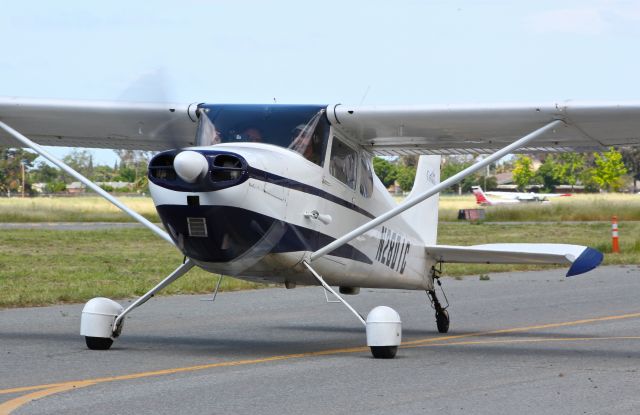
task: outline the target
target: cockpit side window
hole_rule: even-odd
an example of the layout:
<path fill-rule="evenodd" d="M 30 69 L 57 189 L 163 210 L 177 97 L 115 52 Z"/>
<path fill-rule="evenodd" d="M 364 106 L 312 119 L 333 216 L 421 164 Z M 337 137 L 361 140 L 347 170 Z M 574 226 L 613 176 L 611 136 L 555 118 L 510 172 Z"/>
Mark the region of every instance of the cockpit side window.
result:
<path fill-rule="evenodd" d="M 360 160 L 360 168 L 361 172 L 360 174 L 359 191 L 362 196 L 366 198 L 370 198 L 372 194 L 373 190 L 373 176 L 370 159 L 365 157 L 364 155 L 361 155 Z"/>
<path fill-rule="evenodd" d="M 293 139 L 288 148 L 300 154 L 308 160 L 322 167 L 329 135 L 329 124 L 323 110 L 316 114 L 308 123 L 296 126 L 293 132 Z"/>
<path fill-rule="evenodd" d="M 331 147 L 330 164 L 329 168 L 330 174 L 351 188 L 355 190 L 356 186 L 356 181 L 357 153 L 335 136 L 333 138 L 333 143 Z"/>
<path fill-rule="evenodd" d="M 194 141 L 194 145 L 199 146 L 207 146 L 217 144 L 221 142 L 220 137 L 209 117 L 205 116 L 200 116 L 199 119 L 195 142 Z"/>

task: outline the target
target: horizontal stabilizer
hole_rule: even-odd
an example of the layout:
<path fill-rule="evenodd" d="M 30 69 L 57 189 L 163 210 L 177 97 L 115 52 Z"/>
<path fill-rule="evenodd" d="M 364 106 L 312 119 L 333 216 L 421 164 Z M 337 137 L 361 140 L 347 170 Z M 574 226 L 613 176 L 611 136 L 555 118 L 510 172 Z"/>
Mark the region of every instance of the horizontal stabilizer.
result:
<path fill-rule="evenodd" d="M 603 254 L 595 249 L 583 246 L 564 244 L 537 244 L 515 243 L 507 243 L 503 244 L 490 244 L 467 246 L 453 246 L 441 245 L 429 246 L 425 248 L 428 255 L 438 261 L 452 263 L 518 264 L 566 264 L 571 266 L 567 273 L 567 277 L 584 273 L 596 268 L 603 261 Z"/>

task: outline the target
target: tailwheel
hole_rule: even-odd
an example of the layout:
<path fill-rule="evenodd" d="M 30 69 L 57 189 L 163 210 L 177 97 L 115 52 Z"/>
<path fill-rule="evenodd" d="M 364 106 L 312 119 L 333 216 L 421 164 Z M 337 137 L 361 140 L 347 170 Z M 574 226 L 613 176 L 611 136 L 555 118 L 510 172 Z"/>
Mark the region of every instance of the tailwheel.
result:
<path fill-rule="evenodd" d="M 391 359 L 395 357 L 397 352 L 398 346 L 370 346 L 371 352 L 374 358 L 381 359 Z"/>
<path fill-rule="evenodd" d="M 95 337 L 85 336 L 85 339 L 87 347 L 92 350 L 108 350 L 113 343 L 113 339 L 109 338 Z"/>
<path fill-rule="evenodd" d="M 437 327 L 439 333 L 446 333 L 449 331 L 450 321 L 449 314 L 447 310 L 449 303 L 445 293 L 442 287 L 442 284 L 440 280 L 440 276 L 442 272 L 441 267 L 441 263 L 439 263 L 437 269 L 435 265 L 431 268 L 431 276 L 435 284 L 439 287 L 444 299 L 444 306 L 439 300 L 434 287 L 434 289 L 428 290 L 426 292 L 431 303 L 432 308 L 435 310 L 435 315 Z"/>
<path fill-rule="evenodd" d="M 442 309 L 441 310 L 436 312 L 435 316 L 436 318 L 437 328 L 439 333 L 447 333 L 449 329 L 450 320 L 449 319 L 449 315 L 447 311 L 448 310 Z"/>

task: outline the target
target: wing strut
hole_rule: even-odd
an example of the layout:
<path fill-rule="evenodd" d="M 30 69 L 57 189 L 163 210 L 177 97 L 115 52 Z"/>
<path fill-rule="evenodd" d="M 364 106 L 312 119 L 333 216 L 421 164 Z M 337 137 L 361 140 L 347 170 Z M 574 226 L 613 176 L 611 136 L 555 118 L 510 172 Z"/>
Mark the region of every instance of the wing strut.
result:
<path fill-rule="evenodd" d="M 65 163 L 54 156 L 42 147 L 0 120 L 0 128 L 15 138 L 26 146 L 32 149 L 45 158 L 70 175 L 77 179 L 137 221 L 141 223 L 153 232 L 171 244 L 175 246 L 170 236 L 166 232 L 136 212 L 128 207 L 90 180 L 71 168 Z"/>
<path fill-rule="evenodd" d="M 121 326 L 124 317 L 133 310 L 146 302 L 158 292 L 189 271 L 196 264 L 190 259 L 188 259 L 168 276 L 154 287 L 142 296 L 140 297 L 119 314 L 117 316 L 113 324 L 113 331 L 116 336 L 120 334 Z"/>
<path fill-rule="evenodd" d="M 324 288 L 326 290 L 332 293 L 336 297 L 359 319 L 362 324 L 366 326 L 366 321 L 352 306 L 330 287 L 322 277 L 305 261 L 303 261 L 303 264 L 312 274 Z"/>
<path fill-rule="evenodd" d="M 563 120 L 555 120 L 519 139 L 453 176 L 430 189 L 413 199 L 387 212 L 357 228 L 338 239 L 311 254 L 309 260 L 313 261 L 331 252 L 388 220 L 445 189 L 459 182 L 469 175 L 484 168 L 488 165 L 496 161 L 517 149 L 524 146 L 534 139 L 555 128 L 563 125 Z"/>

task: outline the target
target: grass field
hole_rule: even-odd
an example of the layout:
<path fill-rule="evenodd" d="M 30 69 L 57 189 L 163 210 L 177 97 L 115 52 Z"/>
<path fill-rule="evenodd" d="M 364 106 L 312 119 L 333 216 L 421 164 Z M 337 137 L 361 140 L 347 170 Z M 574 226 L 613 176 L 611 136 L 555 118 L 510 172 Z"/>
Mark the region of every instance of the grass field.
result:
<path fill-rule="evenodd" d="M 0 198 L 0 222 L 126 222 L 133 222 L 134 220 L 104 199 L 98 196 L 83 196 L 81 197 L 72 197 Z M 153 202 L 149 197 L 126 197 L 118 197 L 123 203 L 148 219 L 154 221 L 159 221 Z"/>
<path fill-rule="evenodd" d="M 69 302 L 82 302 L 96 296 L 120 298 L 143 294 L 175 268 L 182 258 L 176 250 L 143 228 L 111 230 L 57 231 L 34 229 L 0 230 L 0 307 L 14 307 Z M 604 223 L 567 224 L 556 223 L 548 225 L 526 224 L 490 224 L 442 223 L 439 228 L 439 243 L 466 245 L 493 242 L 553 242 L 589 245 L 610 253 L 610 224 Z M 640 222 L 622 222 L 620 226 L 622 254 L 605 254 L 605 264 L 640 264 Z M 161 294 L 192 293 L 207 293 L 213 290 L 217 277 L 200 270 L 193 270 L 165 289 Z M 446 276 L 472 275 L 476 277 L 498 271 L 540 269 L 540 266 L 488 265 L 466 265 L 447 264 L 444 269 Z M 257 288 L 263 286 L 225 277 L 222 290 Z M 559 270 L 559 279 L 564 272 Z"/>
<path fill-rule="evenodd" d="M 88 231 L 57 231 L 33 229 L 4 230 L 0 232 L 0 307 L 6 307 L 49 304 L 63 302 L 80 302 L 96 296 L 115 298 L 131 297 L 143 294 L 156 284 L 180 264 L 183 258 L 177 250 L 147 230 L 135 228 L 131 229 Z M 163 290 L 162 294 L 197 293 L 212 292 L 218 276 L 195 269 Z M 260 285 L 225 277 L 221 286 L 221 290 L 234 290 L 262 287 Z"/>
<path fill-rule="evenodd" d="M 462 196 L 441 196 L 440 201 L 440 220 L 457 220 L 458 209 L 481 208 L 485 209 L 486 221 L 609 221 L 613 215 L 617 215 L 619 220 L 634 221 L 640 221 L 640 195 L 626 194 L 576 194 L 569 197 L 554 198 L 548 203 L 524 203 L 509 205 L 481 207 L 477 205 L 472 195 Z"/>
<path fill-rule="evenodd" d="M 549 204 L 526 203 L 510 206 L 500 206 L 484 207 L 487 221 L 609 221 L 612 215 L 617 215 L 621 221 L 640 221 L 640 195 L 618 194 L 587 194 L 553 199 Z M 82 197 L 48 198 L 0 198 L 0 222 L 130 222 L 134 220 L 97 195 Z M 440 197 L 440 220 L 456 221 L 459 209 L 478 208 L 472 195 L 458 196 L 444 196 Z M 121 199 L 125 204 L 152 221 L 159 221 L 151 199 L 144 197 L 122 197 Z"/>

